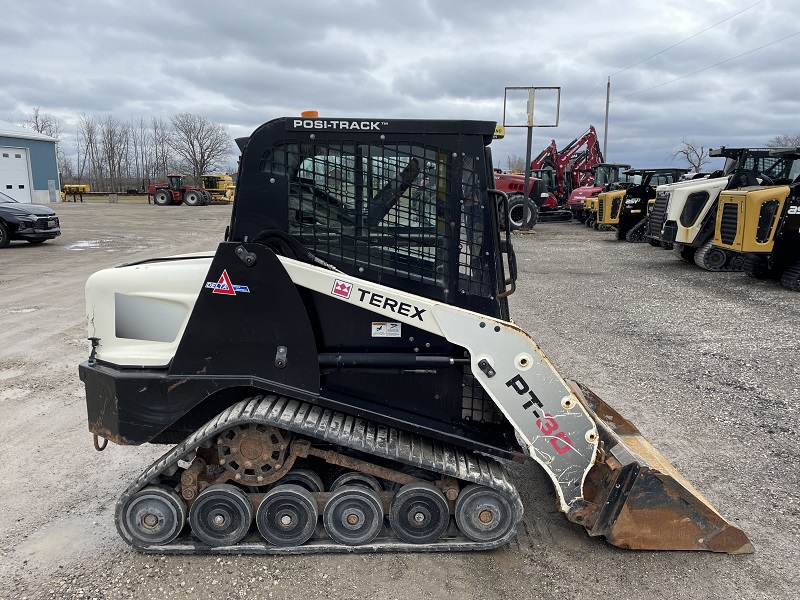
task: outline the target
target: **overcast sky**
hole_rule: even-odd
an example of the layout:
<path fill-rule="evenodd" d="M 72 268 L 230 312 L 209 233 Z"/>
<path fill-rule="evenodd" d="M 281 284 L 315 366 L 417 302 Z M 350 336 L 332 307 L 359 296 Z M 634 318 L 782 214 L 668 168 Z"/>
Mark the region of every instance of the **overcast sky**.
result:
<path fill-rule="evenodd" d="M 607 160 L 630 163 L 637 167 L 685 166 L 671 157 L 685 139 L 707 147 L 763 144 L 776 135 L 800 133 L 799 35 L 758 48 L 800 32 L 798 4 L 789 0 L 681 0 L 662 2 L 635 0 L 561 0 L 554 2 L 511 0 L 408 0 L 194 1 L 0 0 L 0 119 L 17 122 L 35 106 L 64 120 L 64 144 L 69 151 L 79 114 L 113 115 L 121 120 L 193 112 L 223 125 L 234 138 L 247 135 L 264 121 L 313 109 L 328 117 L 423 118 L 502 120 L 505 86 L 560 86 L 561 114 L 557 129 L 534 129 L 534 156 L 554 137 L 560 148 L 594 124 L 602 141 L 607 77 L 612 76 Z M 505 166 L 507 155 L 525 155 L 525 129 L 515 129 L 493 145 L 495 162 Z M 644 59 L 695 35 L 689 40 L 639 64 Z"/>

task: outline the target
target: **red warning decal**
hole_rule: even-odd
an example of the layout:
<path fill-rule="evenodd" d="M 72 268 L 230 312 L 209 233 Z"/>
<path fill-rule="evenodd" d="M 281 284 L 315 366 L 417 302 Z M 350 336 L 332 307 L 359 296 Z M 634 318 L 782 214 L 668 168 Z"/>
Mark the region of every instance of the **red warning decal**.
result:
<path fill-rule="evenodd" d="M 235 295 L 239 292 L 249 293 L 250 291 L 248 286 L 237 285 L 233 285 L 227 272 L 227 270 L 223 270 L 222 274 L 217 282 L 206 282 L 205 287 L 212 289 L 214 294 Z"/>

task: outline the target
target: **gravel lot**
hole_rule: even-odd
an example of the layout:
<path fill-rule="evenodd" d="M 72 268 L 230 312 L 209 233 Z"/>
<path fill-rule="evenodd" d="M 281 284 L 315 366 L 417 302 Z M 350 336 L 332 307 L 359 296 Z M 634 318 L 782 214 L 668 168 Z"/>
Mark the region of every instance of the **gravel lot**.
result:
<path fill-rule="evenodd" d="M 230 213 L 230 206 L 160 208 L 144 204 L 59 204 L 63 236 L 40 246 L 15 243 L 0 254 L 0 453 L 7 462 L 0 505 L 0 598 L 307 598 L 574 598 L 787 598 L 800 596 L 800 571 L 798 401 L 800 397 L 800 305 L 797 293 L 734 273 L 706 273 L 660 249 L 617 242 L 611 232 L 595 232 L 575 223 L 538 225 L 534 234 L 513 238 L 521 271 L 517 292 L 510 298 L 515 321 L 530 332 L 564 375 L 584 382 L 637 426 L 722 514 L 743 528 L 757 548 L 754 555 L 734 556 L 694 553 L 621 551 L 587 535 L 555 510 L 553 489 L 534 463 L 510 468 L 527 508 L 524 529 L 509 547 L 493 552 L 463 554 L 294 557 L 154 557 L 133 552 L 116 536 L 112 512 L 119 492 L 165 448 L 111 446 L 102 454 L 94 451 L 86 423 L 83 386 L 77 376 L 77 364 L 88 356 L 83 297 L 84 280 L 95 270 L 138 259 L 213 248 L 221 238 Z"/>

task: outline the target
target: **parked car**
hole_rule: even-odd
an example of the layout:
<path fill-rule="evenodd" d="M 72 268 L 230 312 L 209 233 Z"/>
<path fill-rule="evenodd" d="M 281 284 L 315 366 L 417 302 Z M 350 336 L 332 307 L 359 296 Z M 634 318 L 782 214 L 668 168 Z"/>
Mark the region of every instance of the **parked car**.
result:
<path fill-rule="evenodd" d="M 61 234 L 59 219 L 54 211 L 46 206 L 20 203 L 0 191 L 0 248 L 7 247 L 12 240 L 25 240 L 34 244 L 41 243 L 47 240 L 53 239 Z"/>

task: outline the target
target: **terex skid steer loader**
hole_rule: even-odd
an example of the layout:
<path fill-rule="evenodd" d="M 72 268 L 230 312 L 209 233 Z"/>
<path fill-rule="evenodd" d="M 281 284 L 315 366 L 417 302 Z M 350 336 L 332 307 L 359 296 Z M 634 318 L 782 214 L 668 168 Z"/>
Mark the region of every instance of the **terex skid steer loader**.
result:
<path fill-rule="evenodd" d="M 740 255 L 714 246 L 714 230 L 719 196 L 722 191 L 756 185 L 763 181 L 768 183 L 778 176 L 785 166 L 781 160 L 770 156 L 770 148 L 728 148 L 724 146 L 709 153 L 713 157 L 725 157 L 726 161 L 722 170 L 711 174 L 708 178 L 691 180 L 670 185 L 658 186 L 655 203 L 650 215 L 647 237 L 651 244 L 672 248 L 684 259 L 708 271 L 740 271 L 745 263 Z"/>
<path fill-rule="evenodd" d="M 115 523 L 121 536 L 134 547 L 149 552 L 217 552 L 268 553 L 479 550 L 500 547 L 515 536 L 522 522 L 523 504 L 501 461 L 534 459 L 554 484 L 556 505 L 574 523 L 622 548 L 704 550 L 737 553 L 753 551 L 746 535 L 719 515 L 628 422 L 582 385 L 564 381 L 532 339 L 509 319 L 508 296 L 515 290 L 516 266 L 508 231 L 499 232 L 499 210 L 507 214 L 504 196 L 489 189 L 493 171 L 489 146 L 496 126 L 494 122 L 300 118 L 276 118 L 238 142 L 243 152 L 230 225 L 216 251 L 148 260 L 94 273 L 85 286 L 92 353 L 79 369 L 86 387 L 89 427 L 99 449 L 107 443 L 175 445 L 134 480 L 118 500 Z"/>
<path fill-rule="evenodd" d="M 770 179 L 763 183 L 792 183 L 788 185 L 771 185 L 745 188 L 723 192 L 720 197 L 715 229 L 714 246 L 725 251 L 742 253 L 744 257 L 744 272 L 755 278 L 780 278 L 784 286 L 800 292 L 800 148 L 790 149 L 776 149 L 769 152 L 772 156 L 783 159 L 779 164 L 784 171 L 776 174 L 777 181 Z"/>

